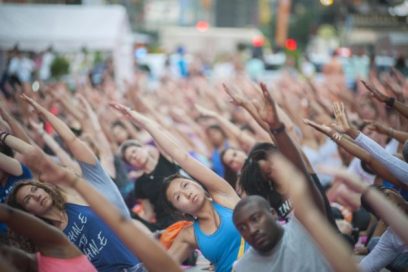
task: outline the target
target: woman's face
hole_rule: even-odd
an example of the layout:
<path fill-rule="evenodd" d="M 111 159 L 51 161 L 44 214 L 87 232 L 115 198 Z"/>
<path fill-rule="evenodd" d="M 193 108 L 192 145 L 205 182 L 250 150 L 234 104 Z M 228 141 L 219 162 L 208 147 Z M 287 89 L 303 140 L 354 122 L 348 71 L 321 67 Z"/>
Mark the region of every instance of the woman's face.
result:
<path fill-rule="evenodd" d="M 231 148 L 224 153 L 223 159 L 222 157 L 224 163 L 235 172 L 239 172 L 241 170 L 244 163 L 247 157 L 247 155 L 243 151 Z"/>
<path fill-rule="evenodd" d="M 176 178 L 172 180 L 166 192 L 166 196 L 167 198 L 177 210 L 187 214 L 194 215 L 203 205 L 206 199 L 206 195 L 205 191 L 201 185 L 191 180 L 183 178 Z"/>
<path fill-rule="evenodd" d="M 44 215 L 47 211 L 51 209 L 53 205 L 53 200 L 49 193 L 40 187 L 33 185 L 26 185 L 21 187 L 18 191 L 16 195 L 17 202 L 27 211 L 32 214 L 39 216 Z"/>
<path fill-rule="evenodd" d="M 124 157 L 127 162 L 133 166 L 139 169 L 143 168 L 143 167 L 146 163 L 148 159 L 148 152 L 146 148 L 138 146 L 134 145 L 130 146 L 125 150 Z"/>

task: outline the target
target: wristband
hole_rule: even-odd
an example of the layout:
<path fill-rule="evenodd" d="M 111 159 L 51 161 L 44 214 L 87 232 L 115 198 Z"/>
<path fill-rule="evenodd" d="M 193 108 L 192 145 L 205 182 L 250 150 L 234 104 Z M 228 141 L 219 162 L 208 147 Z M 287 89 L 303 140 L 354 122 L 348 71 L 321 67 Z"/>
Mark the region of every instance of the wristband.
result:
<path fill-rule="evenodd" d="M 385 102 L 386 105 L 391 108 L 393 107 L 396 99 L 393 97 L 389 97 L 391 98 L 388 98 Z"/>
<path fill-rule="evenodd" d="M 5 142 L 6 139 L 10 134 L 7 132 L 4 131 L 0 133 L 0 142 L 2 145 L 6 145 Z"/>
<path fill-rule="evenodd" d="M 284 130 L 285 132 L 285 128 L 286 128 L 284 123 L 280 123 L 280 125 L 276 128 L 270 129 L 270 132 L 274 135 L 276 135 L 283 132 Z"/>

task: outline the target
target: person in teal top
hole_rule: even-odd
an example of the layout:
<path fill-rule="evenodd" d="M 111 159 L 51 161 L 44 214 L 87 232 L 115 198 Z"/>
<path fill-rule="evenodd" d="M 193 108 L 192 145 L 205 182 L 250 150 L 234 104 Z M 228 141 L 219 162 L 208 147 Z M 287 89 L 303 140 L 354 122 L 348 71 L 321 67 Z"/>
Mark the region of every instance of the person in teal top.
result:
<path fill-rule="evenodd" d="M 231 271 L 231 266 L 244 251 L 248 248 L 248 244 L 241 238 L 233 223 L 232 219 L 233 211 L 215 202 L 212 202 L 212 206 L 216 211 L 220 219 L 220 223 L 218 229 L 213 233 L 209 235 L 203 232 L 201 229 L 198 220 L 193 223 L 194 232 L 197 243 L 203 255 L 217 267 L 217 271 Z M 242 250 L 240 254 L 240 248 Z"/>
<path fill-rule="evenodd" d="M 137 125 L 147 131 L 153 138 L 162 151 L 170 157 L 177 163 L 195 180 L 176 174 L 166 178 L 163 183 L 162 192 L 162 197 L 166 207 L 171 207 L 184 214 L 192 215 L 195 219 L 194 224 L 183 229 L 178 235 L 168 251 L 171 256 L 180 263 L 185 260 L 194 249 L 199 249 L 215 266 L 216 271 L 231 271 L 234 263 L 245 250 L 245 243 L 233 224 L 232 219 L 232 211 L 240 199 L 234 189 L 224 179 L 192 157 L 188 152 L 178 145 L 171 137 L 158 123 L 127 107 L 116 103 L 112 103 L 113 108 L 117 110 Z"/>

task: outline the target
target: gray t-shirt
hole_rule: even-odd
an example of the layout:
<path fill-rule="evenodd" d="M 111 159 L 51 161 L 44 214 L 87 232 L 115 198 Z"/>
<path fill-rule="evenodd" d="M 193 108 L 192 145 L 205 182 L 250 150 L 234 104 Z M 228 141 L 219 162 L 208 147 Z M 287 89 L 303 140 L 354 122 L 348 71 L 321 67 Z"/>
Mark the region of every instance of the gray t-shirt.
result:
<path fill-rule="evenodd" d="M 118 188 L 103 168 L 98 160 L 97 160 L 95 165 L 85 163 L 85 162 L 78 161 L 80 167 L 84 178 L 86 180 L 95 187 L 96 190 L 101 193 L 104 197 L 118 208 L 123 215 L 130 217 L 130 213 L 120 193 Z"/>
<path fill-rule="evenodd" d="M 328 271 L 332 271 L 325 259 L 323 255 L 311 239 L 306 231 L 296 218 L 292 216 L 289 222 L 284 227 L 284 234 L 281 240 L 269 255 L 261 255 L 252 248 L 251 247 L 237 263 L 235 269 L 236 272 L 257 271 L 255 272 L 280 271 L 284 272 L 288 271 L 307 271 L 311 272 Z"/>

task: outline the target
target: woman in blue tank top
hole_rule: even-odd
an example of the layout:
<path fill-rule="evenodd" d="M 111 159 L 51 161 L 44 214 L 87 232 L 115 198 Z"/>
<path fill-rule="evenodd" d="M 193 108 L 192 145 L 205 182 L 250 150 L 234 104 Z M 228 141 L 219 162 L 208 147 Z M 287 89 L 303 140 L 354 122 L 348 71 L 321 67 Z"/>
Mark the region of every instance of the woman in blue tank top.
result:
<path fill-rule="evenodd" d="M 204 256 L 215 265 L 216 271 L 231 271 L 233 264 L 245 250 L 246 244 L 233 224 L 232 219 L 233 209 L 240 199 L 233 188 L 222 178 L 196 160 L 171 139 L 156 122 L 120 104 L 111 104 L 114 108 L 151 134 L 157 144 L 166 153 L 197 181 L 176 174 L 165 179 L 161 197 L 168 207 L 172 207 L 182 213 L 192 215 L 195 219 L 194 224 L 182 230 L 177 237 L 169 250 L 170 255 L 180 262 L 186 259 L 190 252 L 196 248 L 200 249 Z"/>

